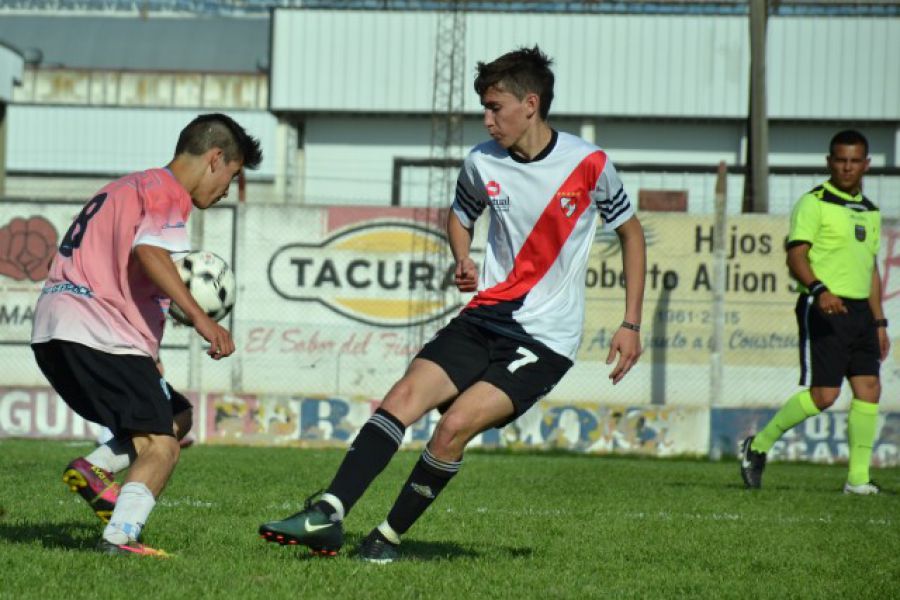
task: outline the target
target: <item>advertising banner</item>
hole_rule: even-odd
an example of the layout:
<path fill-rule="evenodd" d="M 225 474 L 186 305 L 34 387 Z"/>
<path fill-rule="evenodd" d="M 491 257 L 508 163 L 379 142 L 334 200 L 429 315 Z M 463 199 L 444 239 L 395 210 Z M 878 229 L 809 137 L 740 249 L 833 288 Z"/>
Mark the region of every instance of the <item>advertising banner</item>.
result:
<path fill-rule="evenodd" d="M 65 439 L 96 439 L 101 427 L 95 423 L 87 421 L 72 411 L 51 387 L 7 387 L 0 387 L 0 438 L 7 437 Z M 200 415 L 196 394 L 186 393 L 186 397 L 194 406 L 194 423 L 199 422 Z"/>
<path fill-rule="evenodd" d="M 847 431 L 847 411 L 828 410 L 805 421 L 787 432 L 776 442 L 768 456 L 769 461 L 807 461 L 831 464 L 847 462 L 849 454 Z M 776 412 L 770 409 L 712 409 L 711 414 L 710 441 L 710 454 L 714 457 L 734 455 L 738 453 L 738 446 L 744 438 L 762 429 Z M 892 467 L 900 465 L 900 412 L 881 412 L 878 417 L 878 425 L 871 464 L 876 467 Z"/>
<path fill-rule="evenodd" d="M 713 252 L 714 216 L 649 213 L 640 216 L 645 231 L 648 258 L 644 318 L 646 335 L 645 349 L 652 350 L 644 359 L 675 364 L 708 365 L 714 312 L 712 306 L 714 278 Z M 742 365 L 749 361 L 760 366 L 779 366 L 796 363 L 797 339 L 793 313 L 796 291 L 785 264 L 784 244 L 788 231 L 788 218 L 763 215 L 743 215 L 729 224 L 725 237 L 725 364 Z M 580 358 L 597 346 L 606 346 L 619 324 L 624 304 L 624 277 L 621 253 L 617 237 L 612 231 L 597 235 L 586 279 L 588 315 Z"/>
<path fill-rule="evenodd" d="M 311 397 L 380 398 L 403 373 L 415 352 L 470 299 L 452 286 L 452 265 L 443 230 L 444 211 L 390 207 L 308 207 L 279 205 L 219 206 L 203 213 L 202 246 L 230 261 L 238 279 L 237 304 L 225 324 L 232 331 L 238 350 L 228 361 L 189 360 L 187 349 L 194 333 L 182 325 L 168 327 L 162 354 L 170 379 L 181 388 L 195 380 L 199 392 Z M 794 285 L 785 265 L 784 243 L 789 220 L 786 215 L 742 215 L 729 217 L 724 234 L 725 244 L 722 365 L 724 370 L 721 393 L 710 399 L 710 374 L 714 311 L 713 217 L 704 215 L 649 213 L 639 215 L 646 231 L 648 263 L 642 332 L 643 356 L 628 377 L 614 389 L 604 381 L 609 344 L 623 317 L 624 280 L 620 247 L 615 232 L 598 231 L 586 277 L 586 318 L 583 339 L 574 368 L 547 398 L 551 402 L 609 404 L 624 406 L 777 406 L 794 391 L 799 377 Z M 32 306 L 40 290 L 50 256 L 81 207 L 81 203 L 5 201 L 0 206 L 0 367 L 8 383 L 41 386 L 44 382 L 27 349 Z M 900 321 L 900 229 L 886 224 L 879 258 L 886 314 L 894 329 Z M 885 391 L 900 385 L 900 354 L 892 352 L 881 370 Z M 481 219 L 474 241 L 476 261 L 482 257 L 485 233 Z M 900 407 L 900 397 L 887 393 L 882 403 L 892 409 Z"/>

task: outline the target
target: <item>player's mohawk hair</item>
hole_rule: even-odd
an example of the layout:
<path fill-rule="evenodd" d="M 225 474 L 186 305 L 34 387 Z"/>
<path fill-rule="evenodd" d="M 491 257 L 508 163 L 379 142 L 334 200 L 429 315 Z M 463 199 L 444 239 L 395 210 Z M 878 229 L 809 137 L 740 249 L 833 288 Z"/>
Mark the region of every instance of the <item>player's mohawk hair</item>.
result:
<path fill-rule="evenodd" d="M 512 94 L 521 100 L 529 93 L 536 93 L 540 99 L 540 115 L 543 120 L 547 119 L 553 98 L 554 75 L 551 69 L 552 61 L 536 44 L 533 48 L 523 47 L 503 55 L 489 63 L 477 62 L 477 76 L 474 83 L 475 92 L 481 97 L 490 87 L 496 87 Z"/>
<path fill-rule="evenodd" d="M 186 153 L 194 155 L 200 155 L 212 148 L 218 148 L 223 151 L 226 162 L 242 160 L 244 168 L 251 169 L 257 169 L 262 159 L 262 153 L 259 140 L 249 135 L 236 121 L 222 113 L 211 113 L 198 116 L 181 131 L 175 150 L 175 155 Z"/>

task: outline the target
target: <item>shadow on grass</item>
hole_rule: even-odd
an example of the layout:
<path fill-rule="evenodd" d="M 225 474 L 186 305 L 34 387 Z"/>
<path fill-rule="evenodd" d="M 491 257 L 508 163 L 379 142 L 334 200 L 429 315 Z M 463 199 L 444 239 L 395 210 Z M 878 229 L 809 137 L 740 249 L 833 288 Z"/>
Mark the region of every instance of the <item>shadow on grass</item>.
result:
<path fill-rule="evenodd" d="M 96 525 L 76 522 L 56 523 L 38 523 L 22 522 L 16 523 L 0 522 L 0 539 L 11 543 L 28 544 L 40 543 L 46 548 L 61 548 L 94 551 L 100 531 Z"/>
<path fill-rule="evenodd" d="M 761 494 L 766 491 L 773 492 L 791 492 L 825 494 L 833 495 L 842 489 L 826 483 L 818 484 L 797 483 L 789 484 L 766 484 L 763 489 L 748 489 L 740 482 L 722 483 L 716 480 L 701 480 L 699 481 L 669 481 L 660 483 L 661 487 L 680 488 L 690 489 L 688 488 L 704 489 L 720 491 L 725 490 L 748 494 Z"/>
<path fill-rule="evenodd" d="M 533 549 L 528 547 L 514 547 L 485 544 L 483 548 L 476 549 L 451 542 L 407 540 L 401 546 L 401 558 L 405 560 L 426 561 L 472 559 L 477 559 L 487 555 L 493 559 L 507 559 L 530 558 L 533 554 Z"/>
<path fill-rule="evenodd" d="M 534 551 L 531 547 L 517 547 L 490 545 L 486 544 L 482 549 L 475 549 L 451 542 L 404 540 L 401 546 L 401 555 L 399 560 L 404 562 L 415 561 L 419 562 L 430 561 L 446 561 L 480 559 L 487 555 L 493 559 L 527 559 L 533 557 Z M 362 537 L 350 536 L 339 556 L 339 559 L 356 560 L 357 556 L 355 548 Z M 312 554 L 301 546 L 295 546 L 298 552 L 285 552 L 284 556 L 291 559 L 312 560 L 332 560 Z"/>

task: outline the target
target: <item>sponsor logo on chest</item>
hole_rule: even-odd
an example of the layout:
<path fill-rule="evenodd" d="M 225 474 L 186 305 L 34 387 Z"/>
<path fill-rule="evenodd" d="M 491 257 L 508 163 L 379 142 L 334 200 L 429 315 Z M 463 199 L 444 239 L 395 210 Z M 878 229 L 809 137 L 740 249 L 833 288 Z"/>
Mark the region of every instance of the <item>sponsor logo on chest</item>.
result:
<path fill-rule="evenodd" d="M 509 195 L 502 191 L 500 183 L 495 180 L 492 180 L 487 183 L 485 187 L 488 198 L 491 205 L 495 211 L 500 211 L 505 212 L 509 210 L 510 200 Z"/>

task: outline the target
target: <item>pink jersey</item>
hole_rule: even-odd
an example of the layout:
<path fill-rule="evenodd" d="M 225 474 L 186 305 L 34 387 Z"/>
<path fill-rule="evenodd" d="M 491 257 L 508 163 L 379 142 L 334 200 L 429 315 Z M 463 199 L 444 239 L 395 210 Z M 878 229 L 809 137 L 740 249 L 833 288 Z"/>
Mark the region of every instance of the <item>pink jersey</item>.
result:
<path fill-rule="evenodd" d="M 530 162 L 518 159 L 493 140 L 476 146 L 466 158 L 459 177 L 453 209 L 462 224 L 469 228 L 486 207 L 491 215 L 486 251 L 477 293 L 463 310 L 461 317 L 514 338 L 536 340 L 558 353 L 574 360 L 582 335 L 585 306 L 585 278 L 588 259 L 600 218 L 606 228 L 615 229 L 634 215 L 634 209 L 612 164 L 602 150 L 573 135 L 555 132 L 547 149 Z"/>
<path fill-rule="evenodd" d="M 163 248 L 172 253 L 183 253 L 190 250 L 186 223 L 192 208 L 190 196 L 168 169 L 152 169 L 126 176 L 105 186 L 86 204 L 65 235 L 53 260 L 48 277 L 34 312 L 32 344 L 54 339 L 72 341 L 109 353 L 157 356 L 170 301 L 150 279 L 131 254 L 136 245 L 146 244 Z"/>

